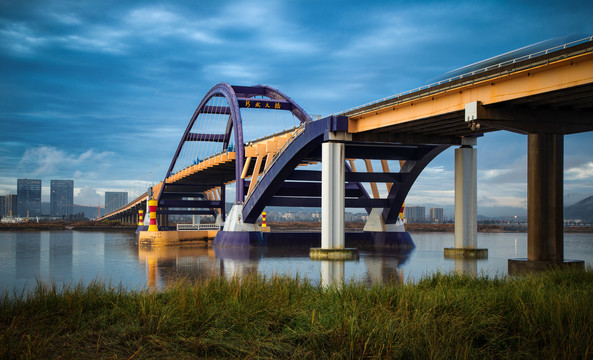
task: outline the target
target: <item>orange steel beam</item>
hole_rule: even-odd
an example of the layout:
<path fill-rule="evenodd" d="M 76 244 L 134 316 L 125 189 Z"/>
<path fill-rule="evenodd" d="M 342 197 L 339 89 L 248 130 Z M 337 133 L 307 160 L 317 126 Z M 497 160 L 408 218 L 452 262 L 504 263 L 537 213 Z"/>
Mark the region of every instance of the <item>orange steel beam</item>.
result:
<path fill-rule="evenodd" d="M 379 194 L 377 185 L 375 182 L 371 182 L 370 184 L 373 196 L 373 198 L 377 199 L 379 198 Z M 371 173 L 373 172 L 373 168 L 372 163 L 370 159 L 364 159 L 365 167 L 366 165 L 367 172 Z"/>
<path fill-rule="evenodd" d="M 489 79 L 472 83 L 430 94 L 417 98 L 352 116 L 349 120 L 348 132 L 353 133 L 362 132 L 444 114 L 465 109 L 465 104 L 480 100 L 483 105 L 487 105 L 573 87 L 586 84 L 593 83 L 593 53 L 587 53 L 557 61 Z"/>

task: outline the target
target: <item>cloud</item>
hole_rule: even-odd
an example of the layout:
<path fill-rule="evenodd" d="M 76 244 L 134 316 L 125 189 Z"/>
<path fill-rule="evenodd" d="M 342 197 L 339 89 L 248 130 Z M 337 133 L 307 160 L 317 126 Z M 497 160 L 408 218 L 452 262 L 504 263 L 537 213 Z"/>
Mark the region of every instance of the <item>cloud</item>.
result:
<path fill-rule="evenodd" d="M 75 190 L 74 202 L 78 205 L 84 205 L 95 206 L 104 202 L 104 197 L 97 193 L 96 189 L 89 186 L 84 186 Z"/>
<path fill-rule="evenodd" d="M 565 180 L 569 181 L 576 180 L 580 180 L 593 179 L 593 161 L 588 162 L 578 167 L 573 167 L 565 170 L 565 175 L 564 173 Z"/>
<path fill-rule="evenodd" d="M 95 166 L 98 165 L 106 166 L 105 162 L 113 153 L 108 151 L 104 151 L 98 153 L 91 149 L 79 155 L 69 154 L 64 151 L 51 146 L 38 146 L 38 147 L 27 149 L 19 161 L 18 166 L 20 170 L 28 173 L 32 176 L 49 176 L 53 174 L 64 173 L 69 173 L 73 174 L 77 171 L 74 169 L 82 164 Z"/>
<path fill-rule="evenodd" d="M 203 72 L 204 76 L 211 79 L 225 79 L 225 82 L 249 84 L 257 83 L 257 81 L 265 77 L 264 71 L 256 64 L 248 64 L 250 65 L 228 62 L 223 62 L 215 64 L 204 66 Z"/>

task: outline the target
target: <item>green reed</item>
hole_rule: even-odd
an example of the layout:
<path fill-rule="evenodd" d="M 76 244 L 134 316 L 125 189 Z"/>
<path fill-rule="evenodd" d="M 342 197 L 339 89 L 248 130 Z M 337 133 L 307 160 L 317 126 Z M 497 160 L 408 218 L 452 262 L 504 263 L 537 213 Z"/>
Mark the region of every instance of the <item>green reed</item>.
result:
<path fill-rule="evenodd" d="M 195 283 L 181 282 L 163 292 L 135 291 L 99 282 L 87 286 L 75 285 L 61 289 L 40 284 L 30 293 L 0 298 L 0 358 L 266 358 L 401 358 L 474 358 L 569 359 L 593 357 L 593 268 L 582 271 L 557 271 L 521 277 L 475 278 L 451 274 L 433 274 L 414 284 L 388 284 L 369 288 L 357 282 L 327 289 L 305 279 L 282 277 L 219 278 Z"/>

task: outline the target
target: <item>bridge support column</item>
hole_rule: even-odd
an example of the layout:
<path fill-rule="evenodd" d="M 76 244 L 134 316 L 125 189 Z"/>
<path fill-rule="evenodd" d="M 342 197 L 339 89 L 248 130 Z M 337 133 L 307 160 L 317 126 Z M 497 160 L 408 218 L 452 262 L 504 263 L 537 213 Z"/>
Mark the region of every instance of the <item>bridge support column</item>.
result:
<path fill-rule="evenodd" d="M 463 140 L 461 148 L 455 149 L 455 233 L 454 248 L 444 248 L 445 257 L 452 257 L 463 256 L 481 258 L 486 258 L 489 250 L 477 248 L 477 150 L 471 146 L 477 144 L 475 138 L 471 138 Z"/>
<path fill-rule="evenodd" d="M 321 213 L 321 248 L 312 248 L 310 251 L 310 257 L 314 259 L 349 259 L 358 255 L 356 249 L 345 249 L 345 143 L 336 141 L 322 142 L 322 190 Z M 338 133 L 338 135 L 332 134 L 335 140 L 345 139 L 346 133 Z"/>
<path fill-rule="evenodd" d="M 322 173 L 321 236 L 321 245 L 323 249 L 343 249 L 345 242 L 345 146 L 343 143 L 331 142 L 322 143 Z"/>
<path fill-rule="evenodd" d="M 557 134 L 540 134 L 530 133 L 528 139 L 528 259 L 508 259 L 508 273 L 514 273 L 526 271 L 540 271 L 555 266 L 573 266 L 584 267 L 584 261 L 564 260 L 563 231 L 563 135 Z"/>

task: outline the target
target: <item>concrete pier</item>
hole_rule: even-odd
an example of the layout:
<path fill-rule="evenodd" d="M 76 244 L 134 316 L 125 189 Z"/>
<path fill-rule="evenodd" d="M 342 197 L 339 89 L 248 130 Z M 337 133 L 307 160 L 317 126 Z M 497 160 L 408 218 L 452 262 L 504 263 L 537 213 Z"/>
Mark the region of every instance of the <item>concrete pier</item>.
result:
<path fill-rule="evenodd" d="M 322 192 L 321 215 L 321 248 L 312 248 L 309 256 L 313 259 L 336 259 L 336 257 L 342 259 L 351 258 L 358 255 L 357 249 L 345 249 L 345 143 L 337 141 L 322 142 Z M 346 134 L 340 134 L 336 137 L 345 137 Z"/>
<path fill-rule="evenodd" d="M 461 148 L 455 149 L 455 233 L 454 248 L 444 248 L 445 257 L 467 257 L 486 258 L 488 255 L 488 249 L 479 249 L 477 246 L 477 150 L 471 146 L 476 144 L 475 138 L 465 140 L 466 142 Z"/>
<path fill-rule="evenodd" d="M 563 135 L 557 134 L 549 134 L 529 133 L 528 139 L 528 259 L 508 259 L 508 273 L 514 273 L 526 271 L 540 271 L 552 267 L 575 266 L 584 268 L 584 261 L 564 260 L 563 222 Z"/>

